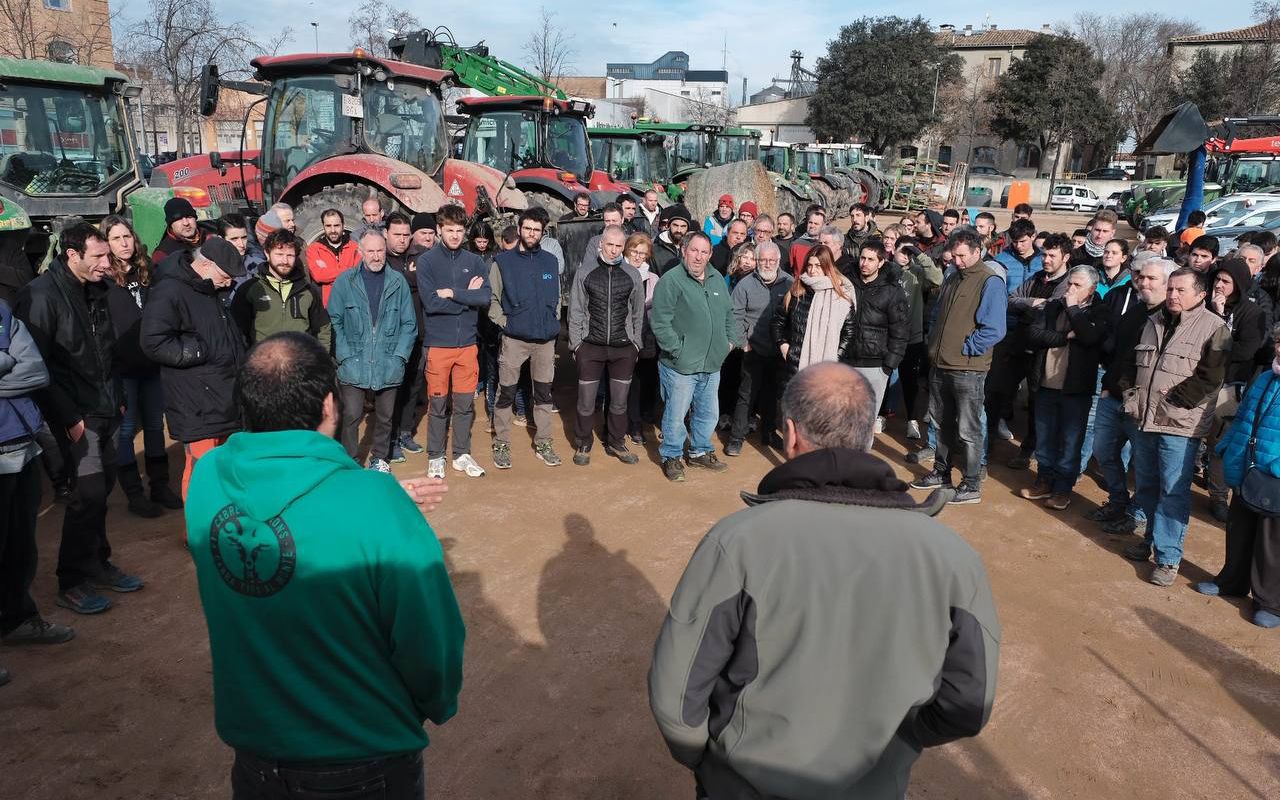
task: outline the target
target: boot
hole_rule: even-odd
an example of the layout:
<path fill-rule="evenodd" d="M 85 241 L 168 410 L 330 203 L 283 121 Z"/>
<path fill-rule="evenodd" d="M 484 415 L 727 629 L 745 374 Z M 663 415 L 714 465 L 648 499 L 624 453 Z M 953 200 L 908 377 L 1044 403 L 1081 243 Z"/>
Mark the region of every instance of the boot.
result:
<path fill-rule="evenodd" d="M 136 516 L 144 518 L 155 518 L 163 515 L 163 510 L 148 498 L 142 486 L 141 478 L 136 461 L 119 467 L 118 472 L 119 481 L 127 497 L 129 511 Z"/>
<path fill-rule="evenodd" d="M 147 469 L 152 501 L 166 509 L 179 510 L 184 507 L 182 499 L 169 485 L 169 461 L 167 456 L 147 457 Z"/>

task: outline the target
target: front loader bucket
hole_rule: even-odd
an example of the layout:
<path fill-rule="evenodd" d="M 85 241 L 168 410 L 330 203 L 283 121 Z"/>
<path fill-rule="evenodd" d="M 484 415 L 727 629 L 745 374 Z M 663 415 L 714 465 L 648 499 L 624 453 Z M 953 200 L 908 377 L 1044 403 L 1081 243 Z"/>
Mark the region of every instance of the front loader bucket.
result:
<path fill-rule="evenodd" d="M 589 217 L 587 218 L 570 220 L 558 222 L 556 228 L 556 238 L 560 245 L 565 257 L 565 270 L 561 284 L 568 287 L 572 282 L 573 276 L 586 253 L 587 246 L 591 238 L 602 231 L 603 223 L 599 217 Z"/>
<path fill-rule="evenodd" d="M 1211 131 L 1203 119 L 1197 106 L 1187 101 L 1165 115 L 1152 130 L 1139 144 L 1135 151 L 1136 155 L 1160 155 L 1189 153 L 1204 145 L 1205 141 L 1211 136 Z"/>

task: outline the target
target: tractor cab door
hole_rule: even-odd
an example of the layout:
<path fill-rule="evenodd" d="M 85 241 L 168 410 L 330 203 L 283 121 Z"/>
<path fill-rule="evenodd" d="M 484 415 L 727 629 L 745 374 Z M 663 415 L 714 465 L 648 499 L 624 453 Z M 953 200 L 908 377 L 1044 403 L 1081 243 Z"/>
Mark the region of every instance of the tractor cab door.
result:
<path fill-rule="evenodd" d="M 283 79 L 274 85 L 266 107 L 261 160 L 264 197 L 269 203 L 279 198 L 297 175 L 312 164 L 340 152 L 356 152 L 356 146 L 353 140 L 354 118 L 363 111 L 358 103 L 343 99 L 347 92 L 337 79 L 347 82 L 348 76 L 317 75 Z"/>

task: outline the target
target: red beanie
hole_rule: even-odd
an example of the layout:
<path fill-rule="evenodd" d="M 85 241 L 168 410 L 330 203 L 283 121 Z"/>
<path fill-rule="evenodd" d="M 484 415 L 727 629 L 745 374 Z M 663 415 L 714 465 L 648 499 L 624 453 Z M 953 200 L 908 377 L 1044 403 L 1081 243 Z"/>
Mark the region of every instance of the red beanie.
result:
<path fill-rule="evenodd" d="M 739 215 L 746 213 L 750 214 L 754 217 L 759 216 L 757 205 L 752 201 L 747 201 L 740 206 L 738 210 Z"/>
<path fill-rule="evenodd" d="M 727 205 L 731 206 L 731 207 L 735 205 L 732 195 L 728 194 L 724 194 L 719 198 L 718 205 Z"/>

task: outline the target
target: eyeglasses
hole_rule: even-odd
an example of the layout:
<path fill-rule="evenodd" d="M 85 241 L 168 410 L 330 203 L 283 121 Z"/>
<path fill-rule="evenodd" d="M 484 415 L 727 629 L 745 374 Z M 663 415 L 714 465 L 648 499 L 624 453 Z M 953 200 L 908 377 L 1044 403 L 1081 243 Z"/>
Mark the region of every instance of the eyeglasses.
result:
<path fill-rule="evenodd" d="M 760 265 L 777 265 L 780 263 L 780 259 L 776 258 L 759 258 L 756 262 Z"/>

